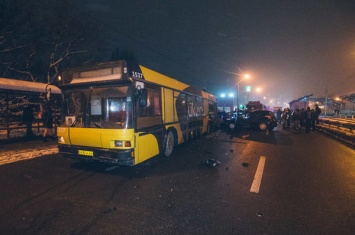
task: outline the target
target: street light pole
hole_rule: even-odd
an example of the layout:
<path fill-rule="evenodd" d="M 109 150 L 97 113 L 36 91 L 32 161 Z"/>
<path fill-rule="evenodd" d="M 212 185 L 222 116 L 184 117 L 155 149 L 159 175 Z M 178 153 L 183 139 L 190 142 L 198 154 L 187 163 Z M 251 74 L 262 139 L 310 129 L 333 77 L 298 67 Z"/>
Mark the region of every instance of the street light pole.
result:
<path fill-rule="evenodd" d="M 239 111 L 239 83 L 241 82 L 238 82 L 237 85 L 237 111 Z"/>
<path fill-rule="evenodd" d="M 239 96 L 240 88 L 239 90 L 240 86 L 239 87 L 240 82 L 242 82 L 244 80 L 249 78 L 250 77 L 249 74 L 245 74 L 242 79 L 238 82 L 237 83 L 237 109 L 239 112 Z"/>

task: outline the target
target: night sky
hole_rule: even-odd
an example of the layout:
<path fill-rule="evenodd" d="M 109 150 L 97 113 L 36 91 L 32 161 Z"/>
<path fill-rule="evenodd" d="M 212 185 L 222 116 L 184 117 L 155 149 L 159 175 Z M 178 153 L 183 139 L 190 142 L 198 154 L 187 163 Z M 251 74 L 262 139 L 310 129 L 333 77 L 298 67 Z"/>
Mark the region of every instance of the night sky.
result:
<path fill-rule="evenodd" d="M 141 64 L 164 74 L 208 91 L 216 95 L 226 91 L 235 91 L 237 82 L 242 78 L 232 73 L 249 73 L 252 79 L 240 83 L 241 87 L 251 84 L 253 88 L 261 87 L 263 96 L 274 97 L 287 102 L 313 93 L 314 97 L 325 97 L 326 91 L 330 98 L 355 92 L 355 0 L 282 1 L 266 0 L 255 1 L 251 0 L 242 1 L 232 0 L 111 0 L 74 1 L 78 8 L 78 14 L 87 17 L 96 22 L 101 31 L 105 33 L 105 44 L 108 50 L 114 48 L 132 51 L 137 55 Z"/>

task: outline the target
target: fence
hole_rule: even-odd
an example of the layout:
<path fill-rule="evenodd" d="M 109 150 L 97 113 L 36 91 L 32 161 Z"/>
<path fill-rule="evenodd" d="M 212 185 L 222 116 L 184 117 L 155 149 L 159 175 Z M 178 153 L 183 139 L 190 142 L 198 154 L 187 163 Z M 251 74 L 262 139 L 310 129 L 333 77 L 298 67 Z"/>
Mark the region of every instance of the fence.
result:
<path fill-rule="evenodd" d="M 0 121 L 0 139 L 8 139 L 21 137 L 25 137 L 27 128 L 25 124 L 21 123 L 11 123 Z M 32 129 L 33 133 L 41 134 L 42 132 L 43 127 L 42 123 L 39 119 L 34 121 L 32 125 Z M 14 133 L 13 132 L 13 131 L 17 131 L 17 133 Z M 14 134 L 12 135 L 11 135 L 12 133 Z"/>

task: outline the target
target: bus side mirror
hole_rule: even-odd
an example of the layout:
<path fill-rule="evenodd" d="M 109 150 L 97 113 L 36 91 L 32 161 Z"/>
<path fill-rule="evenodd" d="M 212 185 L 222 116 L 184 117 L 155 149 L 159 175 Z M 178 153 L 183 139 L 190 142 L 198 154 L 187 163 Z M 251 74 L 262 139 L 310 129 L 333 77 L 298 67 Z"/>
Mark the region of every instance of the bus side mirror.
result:
<path fill-rule="evenodd" d="M 148 98 L 147 94 L 147 90 L 144 88 L 139 88 L 138 90 L 137 88 L 135 93 L 138 100 L 139 106 L 143 107 L 147 106 L 147 98 Z"/>

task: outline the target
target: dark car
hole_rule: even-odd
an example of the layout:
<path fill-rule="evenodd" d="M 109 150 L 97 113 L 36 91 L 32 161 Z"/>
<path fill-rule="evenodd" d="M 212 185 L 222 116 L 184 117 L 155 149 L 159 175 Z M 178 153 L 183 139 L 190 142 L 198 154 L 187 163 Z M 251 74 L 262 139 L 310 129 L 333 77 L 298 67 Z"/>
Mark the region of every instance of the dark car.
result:
<path fill-rule="evenodd" d="M 259 129 L 263 131 L 267 130 L 267 129 L 271 131 L 272 130 L 277 126 L 277 121 L 275 116 L 274 113 L 266 110 L 257 110 L 259 111 L 254 111 L 246 113 L 242 115 L 235 115 L 233 119 L 228 123 L 229 128 L 231 129 L 250 128 Z"/>

